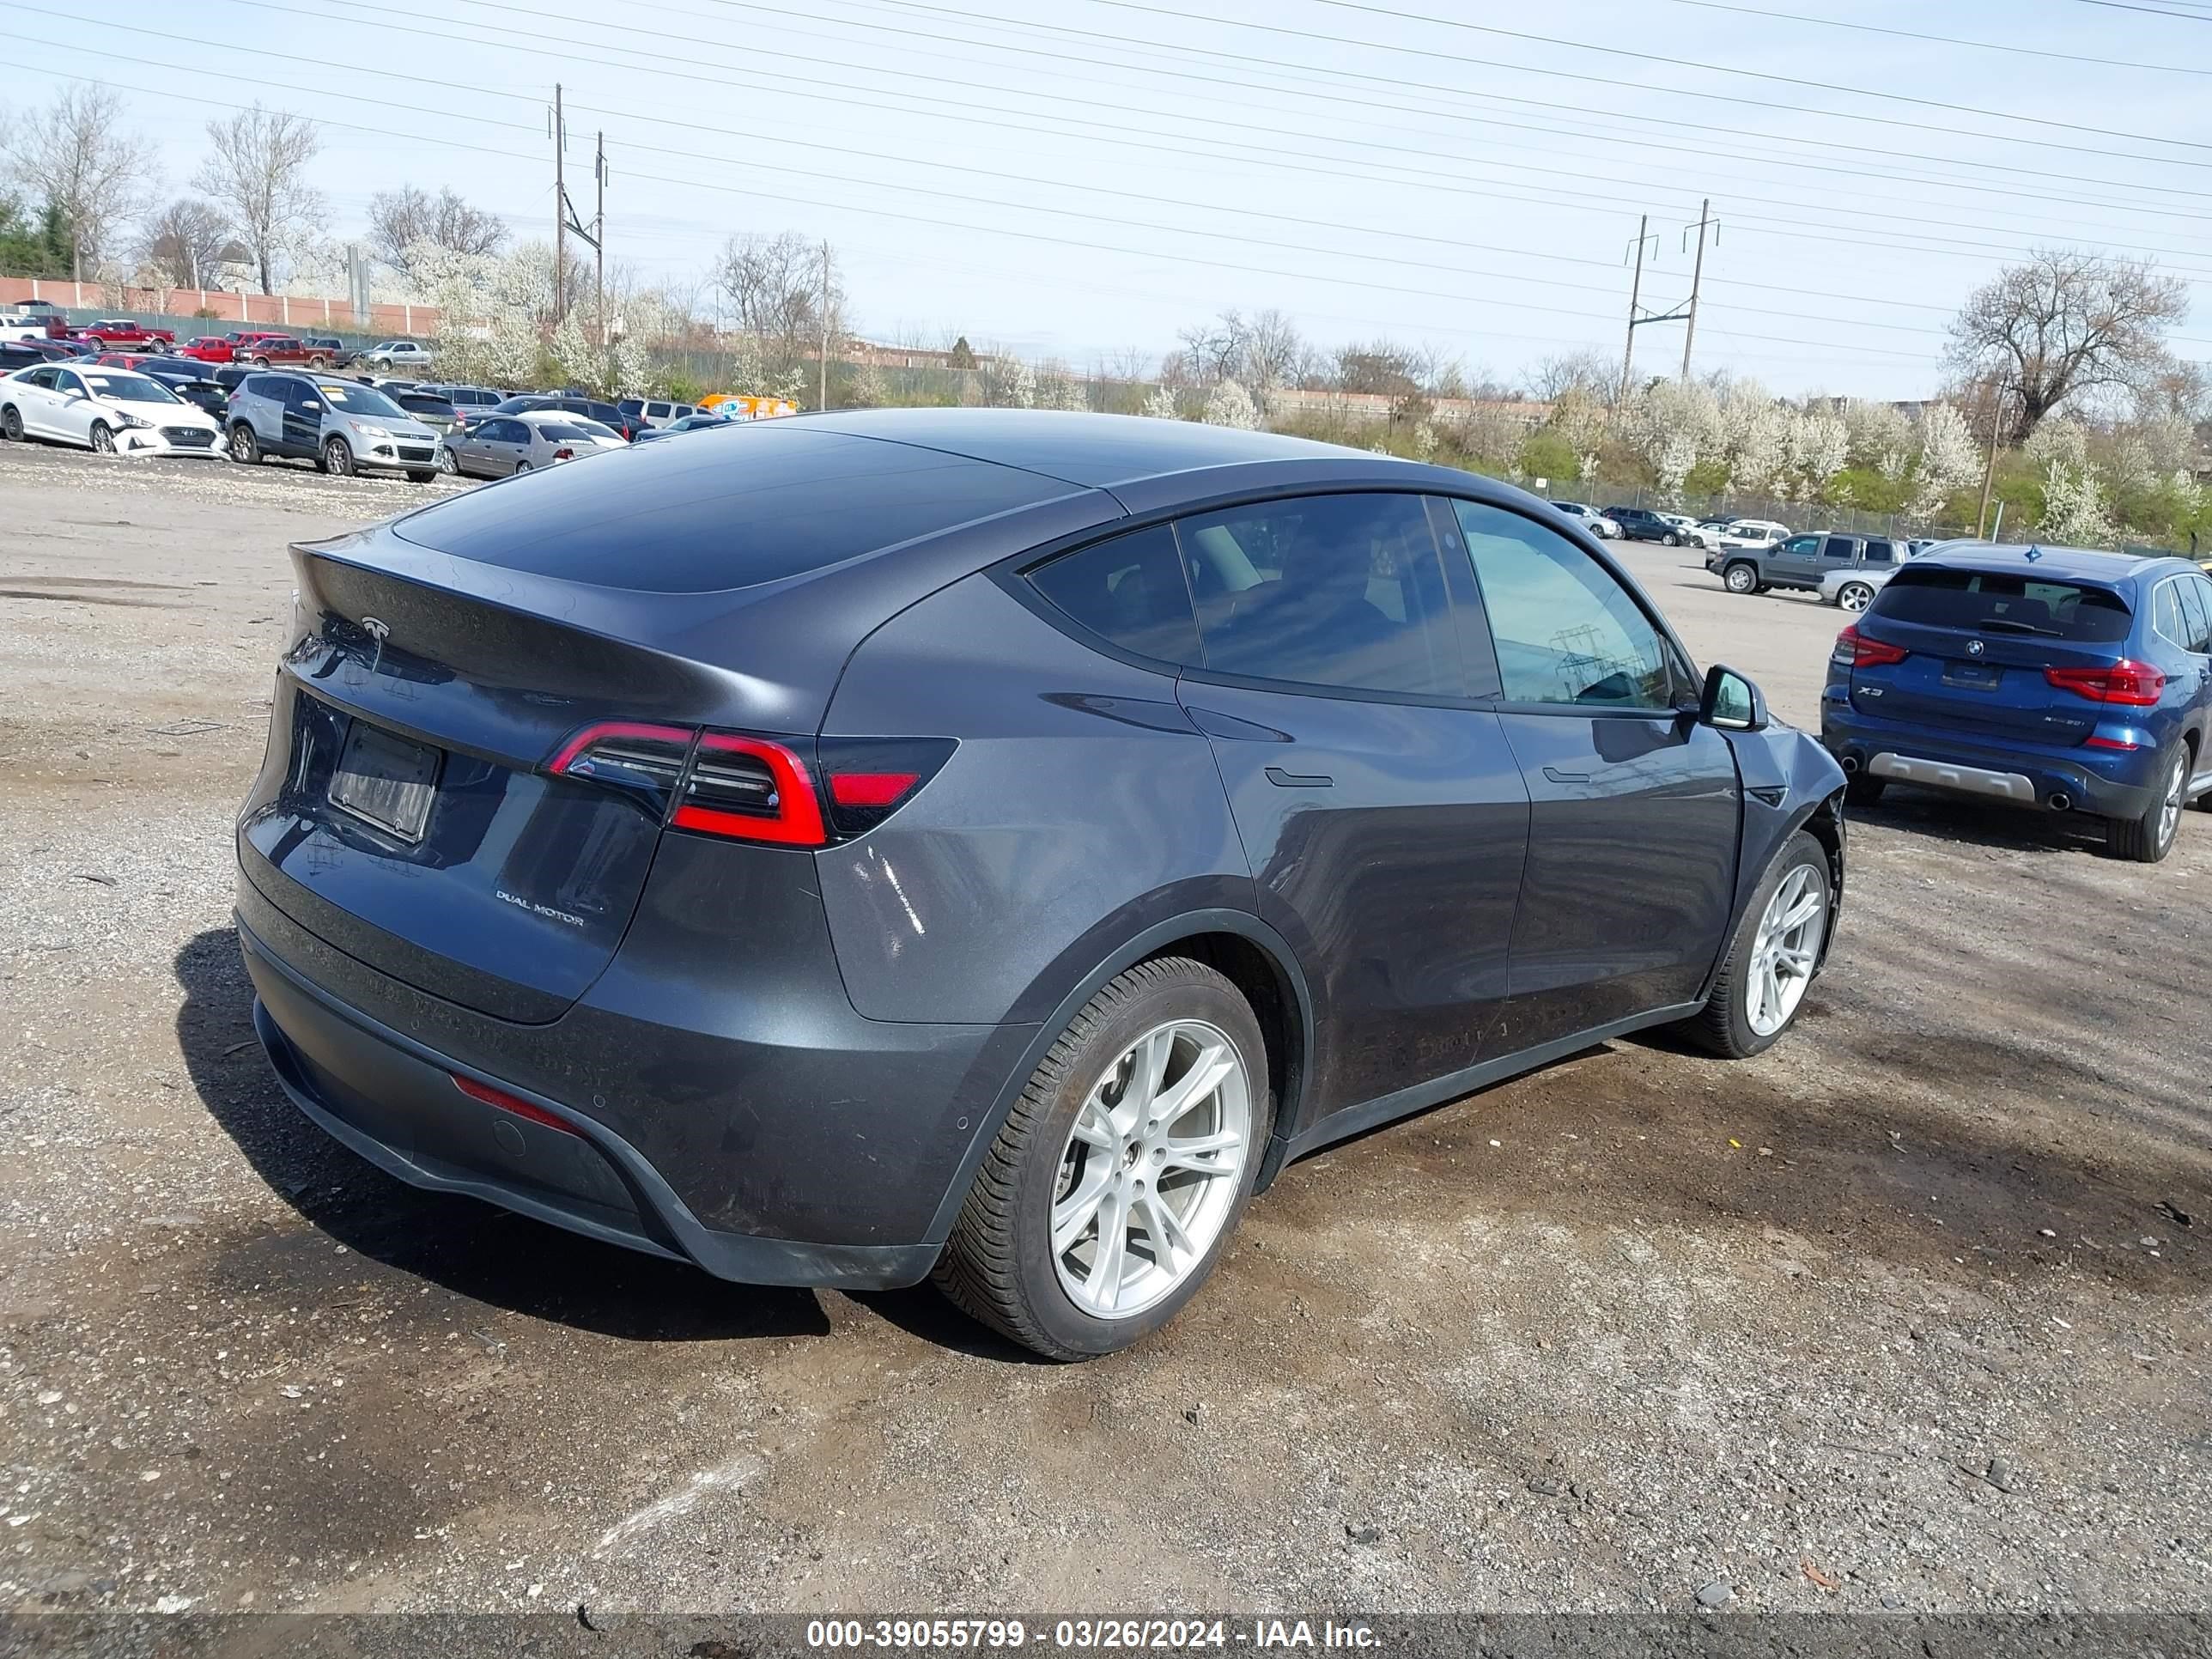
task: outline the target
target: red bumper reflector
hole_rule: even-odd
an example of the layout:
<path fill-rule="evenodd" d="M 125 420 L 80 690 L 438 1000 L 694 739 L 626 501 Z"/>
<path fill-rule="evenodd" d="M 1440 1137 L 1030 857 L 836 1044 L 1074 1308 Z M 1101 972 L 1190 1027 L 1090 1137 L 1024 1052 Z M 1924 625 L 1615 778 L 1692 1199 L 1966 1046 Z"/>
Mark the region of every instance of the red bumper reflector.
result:
<path fill-rule="evenodd" d="M 2114 750 L 2134 750 L 2142 746 L 2130 740 L 2094 735 L 2083 739 L 2085 745 Z"/>
<path fill-rule="evenodd" d="M 832 799 L 840 806 L 860 807 L 885 807 L 894 805 L 919 781 L 919 773 L 838 773 L 830 778 Z"/>
<path fill-rule="evenodd" d="M 526 1101 L 494 1087 L 454 1073 L 449 1073 L 452 1081 L 465 1095 L 501 1110 L 568 1134 L 576 1135 L 580 1133 L 564 1120 Z"/>

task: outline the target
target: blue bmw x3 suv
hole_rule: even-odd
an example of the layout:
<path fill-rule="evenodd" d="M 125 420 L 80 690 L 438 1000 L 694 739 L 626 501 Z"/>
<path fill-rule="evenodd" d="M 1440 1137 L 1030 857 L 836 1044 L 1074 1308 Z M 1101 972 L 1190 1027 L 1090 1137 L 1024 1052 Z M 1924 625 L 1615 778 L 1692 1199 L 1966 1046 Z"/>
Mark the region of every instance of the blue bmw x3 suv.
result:
<path fill-rule="evenodd" d="M 2185 806 L 2212 793 L 2212 761 L 2205 754 L 2212 716 L 2212 580 L 2185 559 L 2031 546 L 1970 545 L 1921 558 L 1899 570 L 1834 646 L 1822 703 L 1822 740 L 1847 771 L 1849 802 L 1870 805 L 1893 780 L 2049 811 L 2087 812 L 2105 818 L 2115 855 L 2152 863 L 2172 848 Z"/>

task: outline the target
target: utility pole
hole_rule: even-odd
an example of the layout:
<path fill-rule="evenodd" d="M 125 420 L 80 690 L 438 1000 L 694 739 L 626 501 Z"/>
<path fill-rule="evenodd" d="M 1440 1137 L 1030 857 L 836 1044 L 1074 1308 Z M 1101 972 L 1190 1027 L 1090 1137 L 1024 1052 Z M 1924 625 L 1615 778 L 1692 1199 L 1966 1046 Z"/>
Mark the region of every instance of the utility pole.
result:
<path fill-rule="evenodd" d="M 1983 539 L 1987 523 L 1993 487 L 1994 471 L 2002 419 L 2005 389 L 2001 384 L 1993 391 L 1990 409 L 1990 429 L 1987 458 L 1977 522 L 1976 540 Z M 1999 503 L 1999 521 L 2001 525 L 2002 502 Z"/>
<path fill-rule="evenodd" d="M 1631 389 L 1634 331 L 1639 322 L 1637 313 L 1639 309 L 1641 274 L 1648 236 L 1648 213 L 1639 218 L 1639 234 L 1634 245 L 1634 276 L 1632 281 L 1620 392 L 1625 398 Z"/>
<path fill-rule="evenodd" d="M 565 149 L 565 124 L 562 108 L 562 87 L 556 82 L 553 116 L 553 137 L 556 154 L 556 236 L 553 277 L 553 319 L 556 327 L 565 313 L 565 242 L 568 212 L 563 167 L 563 152 Z"/>
<path fill-rule="evenodd" d="M 821 247 L 821 283 L 819 307 L 821 313 L 821 340 L 817 409 L 828 410 L 827 383 L 830 336 L 830 247 L 825 238 Z"/>
<path fill-rule="evenodd" d="M 1681 378 L 1686 382 L 1690 377 L 1692 356 L 1702 275 L 1702 264 L 1708 224 L 1713 228 L 1715 246 L 1718 244 L 1718 222 L 1711 219 L 1710 198 L 1702 201 L 1700 219 L 1694 228 L 1698 234 L 1692 294 L 1686 309 L 1686 325 Z"/>
<path fill-rule="evenodd" d="M 598 133 L 595 161 L 596 204 L 592 240 L 596 260 L 596 313 L 598 319 L 599 344 L 604 351 L 607 344 L 607 326 L 605 301 L 605 251 L 604 247 L 605 198 L 607 173 L 603 131 Z"/>

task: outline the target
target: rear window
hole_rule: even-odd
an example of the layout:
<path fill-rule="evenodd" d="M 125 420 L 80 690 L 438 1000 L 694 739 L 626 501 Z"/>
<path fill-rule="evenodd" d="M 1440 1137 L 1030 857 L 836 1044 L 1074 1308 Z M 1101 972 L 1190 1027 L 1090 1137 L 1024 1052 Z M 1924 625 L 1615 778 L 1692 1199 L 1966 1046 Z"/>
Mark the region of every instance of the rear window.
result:
<path fill-rule="evenodd" d="M 1907 565 L 1881 590 L 1869 614 L 1898 622 L 1978 632 L 2054 638 L 2080 643 L 2112 645 L 2126 639 L 2132 615 L 2120 594 L 2101 586 L 2008 574 Z"/>
<path fill-rule="evenodd" d="M 684 445 L 644 444 L 583 468 L 550 468 L 521 490 L 469 492 L 414 513 L 395 528 L 405 539 L 471 560 L 546 577 L 658 592 L 704 592 L 750 586 L 818 569 L 923 535 L 1074 493 L 1077 487 L 1043 476 L 933 451 L 784 423 L 744 424 Z"/>

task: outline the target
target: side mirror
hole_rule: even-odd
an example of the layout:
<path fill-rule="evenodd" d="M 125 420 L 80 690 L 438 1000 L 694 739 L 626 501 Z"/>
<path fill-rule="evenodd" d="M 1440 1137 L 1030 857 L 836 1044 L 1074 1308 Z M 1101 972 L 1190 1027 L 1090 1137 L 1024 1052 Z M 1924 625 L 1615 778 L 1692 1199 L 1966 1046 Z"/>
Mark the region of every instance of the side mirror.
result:
<path fill-rule="evenodd" d="M 1707 671 L 1698 715 L 1699 722 L 1719 729 L 1753 732 L 1765 730 L 1771 721 L 1765 699 L 1757 686 L 1745 676 L 1722 665 L 1714 665 Z"/>
<path fill-rule="evenodd" d="M 319 403 L 313 401 L 307 401 L 301 405 L 304 411 L 310 412 L 319 412 L 322 407 Z"/>

